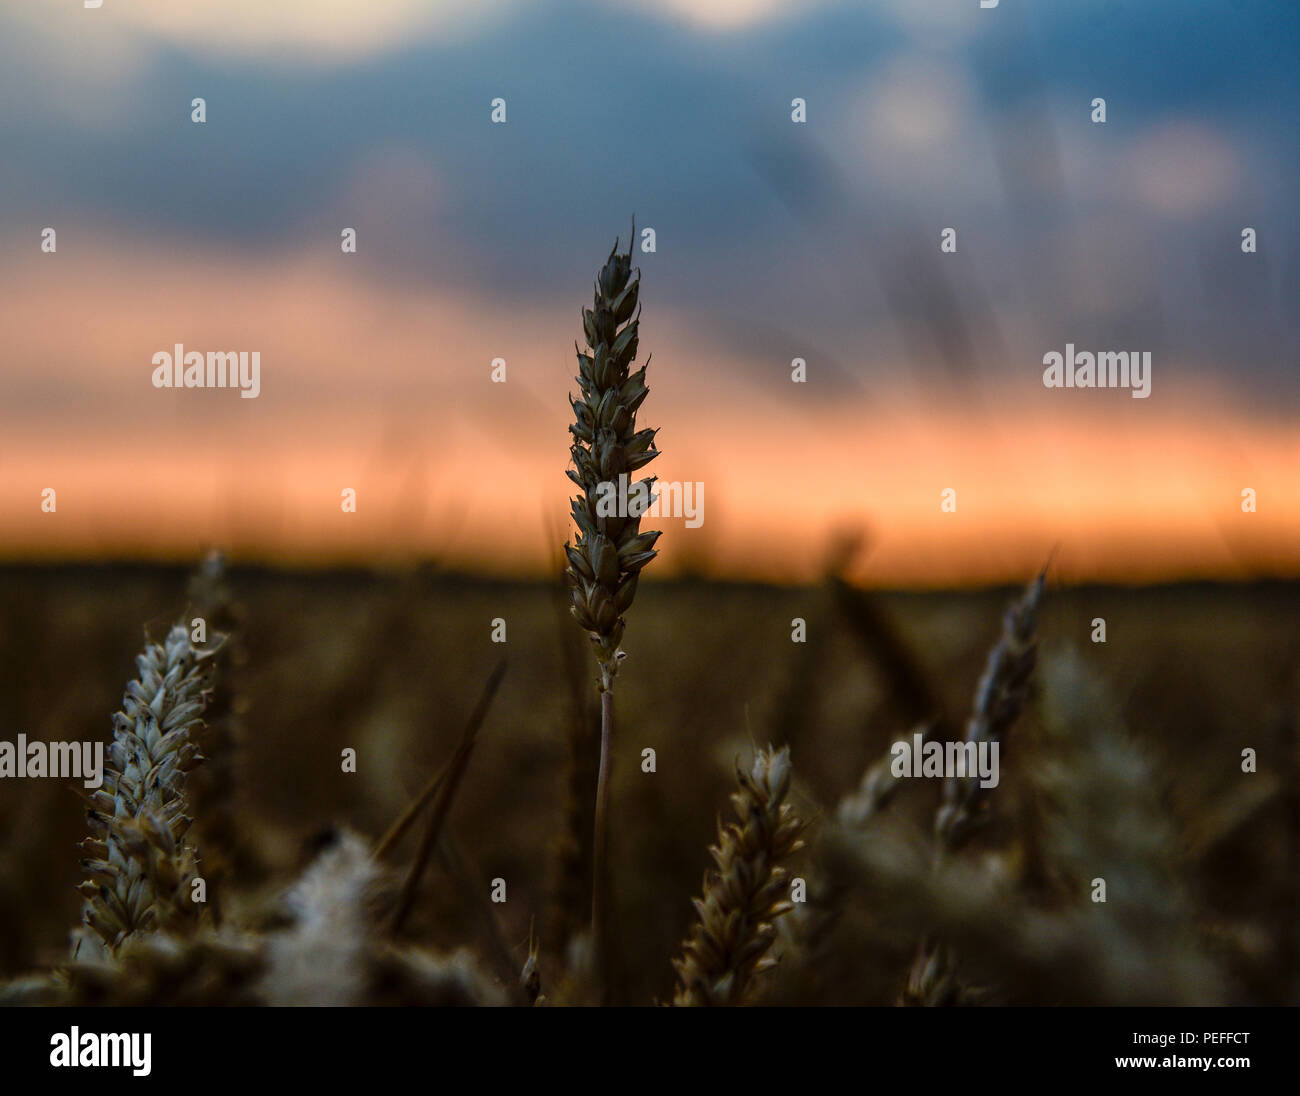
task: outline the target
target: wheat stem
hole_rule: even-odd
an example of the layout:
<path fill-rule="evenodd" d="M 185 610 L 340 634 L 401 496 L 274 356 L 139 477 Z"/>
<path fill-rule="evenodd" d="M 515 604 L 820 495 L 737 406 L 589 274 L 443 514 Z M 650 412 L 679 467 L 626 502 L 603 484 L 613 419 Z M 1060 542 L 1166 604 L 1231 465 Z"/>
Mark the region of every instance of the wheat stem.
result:
<path fill-rule="evenodd" d="M 613 693 L 608 690 L 601 692 L 601 743 L 596 808 L 593 859 L 592 934 L 596 950 L 597 968 L 601 973 L 601 1004 L 608 1004 L 610 990 L 610 944 L 606 912 L 606 902 L 608 895 L 608 876 L 607 855 L 611 743 L 613 720 Z"/>
<path fill-rule="evenodd" d="M 569 592 L 563 580 L 561 537 L 557 530 L 550 538 L 558 555 L 553 568 L 558 581 L 550 585 L 555 596 L 559 650 L 569 709 L 567 720 L 564 823 L 555 843 L 556 859 L 552 906 L 545 935 L 553 948 L 562 955 L 572 939 L 590 929 L 594 856 L 595 808 L 599 766 L 598 729 L 594 706 L 590 706 L 584 650 L 580 636 L 572 631 Z"/>
<path fill-rule="evenodd" d="M 373 859 L 382 860 L 399 843 L 426 807 L 433 799 L 442 785 L 451 764 L 449 759 L 437 771 L 417 796 L 403 811 L 376 845 L 372 853 Z"/>

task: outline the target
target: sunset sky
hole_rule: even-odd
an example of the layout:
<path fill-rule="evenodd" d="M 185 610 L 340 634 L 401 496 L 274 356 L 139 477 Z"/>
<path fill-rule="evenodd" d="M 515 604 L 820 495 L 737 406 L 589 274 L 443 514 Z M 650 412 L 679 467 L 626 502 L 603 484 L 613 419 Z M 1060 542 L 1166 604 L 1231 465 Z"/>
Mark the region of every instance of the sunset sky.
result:
<path fill-rule="evenodd" d="M 216 543 L 243 561 L 395 564 L 424 555 L 488 573 L 539 573 L 567 516 L 567 398 L 592 277 L 632 218 L 656 231 L 657 252 L 635 256 L 643 275 L 642 355 L 654 354 L 641 424 L 661 427 L 655 474 L 703 485 L 703 525 L 664 518 L 662 575 L 692 567 L 741 578 L 813 579 L 837 530 L 866 531 L 858 577 L 879 584 L 927 585 L 1020 579 L 1053 551 L 1065 580 L 1300 575 L 1300 83 L 1300 18 L 1264 0 L 1197 6 L 1167 0 L 1008 0 L 988 11 L 973 0 L 534 0 L 530 2 L 105 0 L 102 8 L 11 0 L 0 19 L 0 557 L 19 560 L 186 559 Z M 154 389 L 152 356 L 179 343 L 192 350 L 260 351 L 262 393 Z M 1150 351 L 1152 394 L 1044 388 L 1043 354 L 1078 349 Z M 341 253 L 342 228 L 356 228 L 358 253 Z M 340 511 L 342 488 L 357 490 L 357 514 Z M 790 382 L 794 357 L 807 360 L 808 383 Z M 945 227 L 957 229 L 957 253 L 939 252 Z M 489 121 L 495 97 L 507 100 L 507 124 Z M 807 124 L 790 121 L 794 97 L 807 100 Z M 507 360 L 507 383 L 491 383 L 492 359 Z M 1258 252 L 1242 253 L 1242 228 L 1257 230 Z M 43 228 L 57 230 L 57 253 L 41 253 Z M 193 97 L 206 99 L 207 122 L 191 123 Z M 57 490 L 57 512 L 41 512 L 42 489 Z M 1091 122 L 1094 97 L 1106 98 L 1106 124 Z M 1256 490 L 1258 512 L 1242 513 L 1243 488 Z M 945 488 L 956 491 L 956 513 L 939 510 Z"/>

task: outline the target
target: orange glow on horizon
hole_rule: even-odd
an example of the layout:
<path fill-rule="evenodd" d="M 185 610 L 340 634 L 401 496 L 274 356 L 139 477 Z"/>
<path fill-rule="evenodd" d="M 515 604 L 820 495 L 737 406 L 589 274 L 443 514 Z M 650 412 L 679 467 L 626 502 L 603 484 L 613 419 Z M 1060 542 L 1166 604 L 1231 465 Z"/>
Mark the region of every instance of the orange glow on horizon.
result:
<path fill-rule="evenodd" d="M 568 534 L 567 401 L 582 286 L 545 308 L 375 283 L 319 256 L 297 254 L 273 263 L 106 245 L 78 259 L 9 271 L 0 285 L 0 323 L 10 335 L 0 416 L 0 557 L 11 559 L 193 558 L 206 544 L 227 547 L 236 561 L 389 564 L 432 555 L 448 565 L 495 573 L 541 574 L 547 567 L 555 530 Z M 746 384 L 756 364 L 701 356 L 685 322 L 661 309 L 643 322 L 643 342 L 655 353 L 644 423 L 660 426 L 663 455 L 650 469 L 663 479 L 704 483 L 704 525 L 688 530 L 680 518 L 661 519 L 662 575 L 700 565 L 712 574 L 788 581 L 814 579 L 836 530 L 862 527 L 871 537 L 859 577 L 886 586 L 954 585 L 1023 579 L 1055 549 L 1058 574 L 1072 580 L 1149 581 L 1190 577 L 1300 576 L 1300 445 L 1293 425 L 1245 413 L 1211 390 L 1175 403 L 1157 372 L 1151 400 L 1133 401 L 1124 393 L 1049 393 L 1033 378 L 989 413 L 903 391 L 873 391 L 870 403 L 774 397 L 771 388 Z M 233 391 L 160 391 L 151 387 L 151 354 L 180 342 L 193 349 L 260 350 L 263 395 L 246 401 Z M 489 362 L 507 358 L 508 383 L 490 383 Z M 358 513 L 341 513 L 343 487 L 358 491 Z M 940 512 L 940 491 L 957 490 L 957 513 Z M 1258 514 L 1240 511 L 1244 487 L 1257 491 Z M 41 513 L 40 492 L 57 490 L 57 513 Z"/>

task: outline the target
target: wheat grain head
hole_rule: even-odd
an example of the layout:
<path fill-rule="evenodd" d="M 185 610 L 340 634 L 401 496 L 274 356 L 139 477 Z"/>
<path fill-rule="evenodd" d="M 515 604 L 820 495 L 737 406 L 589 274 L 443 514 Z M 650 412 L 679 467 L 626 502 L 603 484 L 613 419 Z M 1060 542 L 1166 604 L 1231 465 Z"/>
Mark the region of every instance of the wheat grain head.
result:
<path fill-rule="evenodd" d="M 622 653 L 620 648 L 625 625 L 623 615 L 633 602 L 641 569 L 657 554 L 654 547 L 659 531 L 640 532 L 640 515 L 601 514 L 597 506 L 602 485 L 615 484 L 648 464 L 659 454 L 654 445 L 655 429 L 636 429 L 636 414 L 649 392 L 645 382 L 646 366 L 631 372 L 638 348 L 638 317 L 639 272 L 632 272 L 630 251 L 619 254 L 617 240 L 595 283 L 594 307 L 582 311 L 588 354 L 578 350 L 580 396 L 569 400 L 576 420 L 569 426 L 573 467 L 565 472 L 581 492 L 571 500 L 572 516 L 579 532 L 574 545 L 564 545 L 568 563 L 565 573 L 571 594 L 573 616 L 591 635 L 600 668 L 602 692 L 610 690 Z M 641 480 L 648 500 L 654 477 Z M 628 496 L 634 495 L 629 481 Z"/>
<path fill-rule="evenodd" d="M 702 898 L 693 901 L 698 918 L 674 963 L 679 981 L 672 1004 L 679 1006 L 726 1005 L 742 1003 L 752 987 L 755 977 L 775 962 L 767 955 L 776 933 L 774 922 L 793 907 L 788 898 L 789 874 L 784 862 L 804 845 L 800 837 L 805 825 L 787 801 L 791 775 L 789 750 L 759 751 L 748 774 L 737 764 L 738 791 L 730 797 L 738 821 L 719 826 L 719 840 L 710 850 L 717 868 L 705 875 Z"/>
<path fill-rule="evenodd" d="M 210 687 L 209 663 L 215 649 L 196 651 L 184 626 L 175 625 L 162 644 L 149 643 L 137 658 L 138 678 L 127 684 L 122 710 L 114 715 L 114 738 L 107 755 L 103 785 L 92 794 L 87 816 L 93 834 L 80 845 L 87 857 L 81 862 L 89 877 L 78 888 L 84 897 L 83 921 L 92 933 L 79 932 L 75 954 L 85 940 L 96 941 L 111 952 L 136 932 L 163 929 L 174 930 L 197 923 L 203 906 L 191 901 L 190 884 L 197 874 L 195 850 L 184 839 L 191 822 L 183 789 L 186 773 L 201 760 L 196 740 Z"/>

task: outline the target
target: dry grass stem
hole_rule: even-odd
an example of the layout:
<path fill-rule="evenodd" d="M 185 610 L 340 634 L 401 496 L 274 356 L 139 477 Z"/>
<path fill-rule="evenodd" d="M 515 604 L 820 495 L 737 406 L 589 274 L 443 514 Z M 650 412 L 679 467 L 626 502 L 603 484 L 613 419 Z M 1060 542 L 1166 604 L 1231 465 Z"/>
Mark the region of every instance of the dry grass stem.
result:
<path fill-rule="evenodd" d="M 445 776 L 438 782 L 429 819 L 414 860 L 403 884 L 392 918 L 390 930 L 394 937 L 398 934 L 413 905 L 420 881 L 437 841 L 469 761 L 480 728 L 505 672 L 505 661 L 499 663 L 490 676 L 483 693 L 448 764 Z"/>

